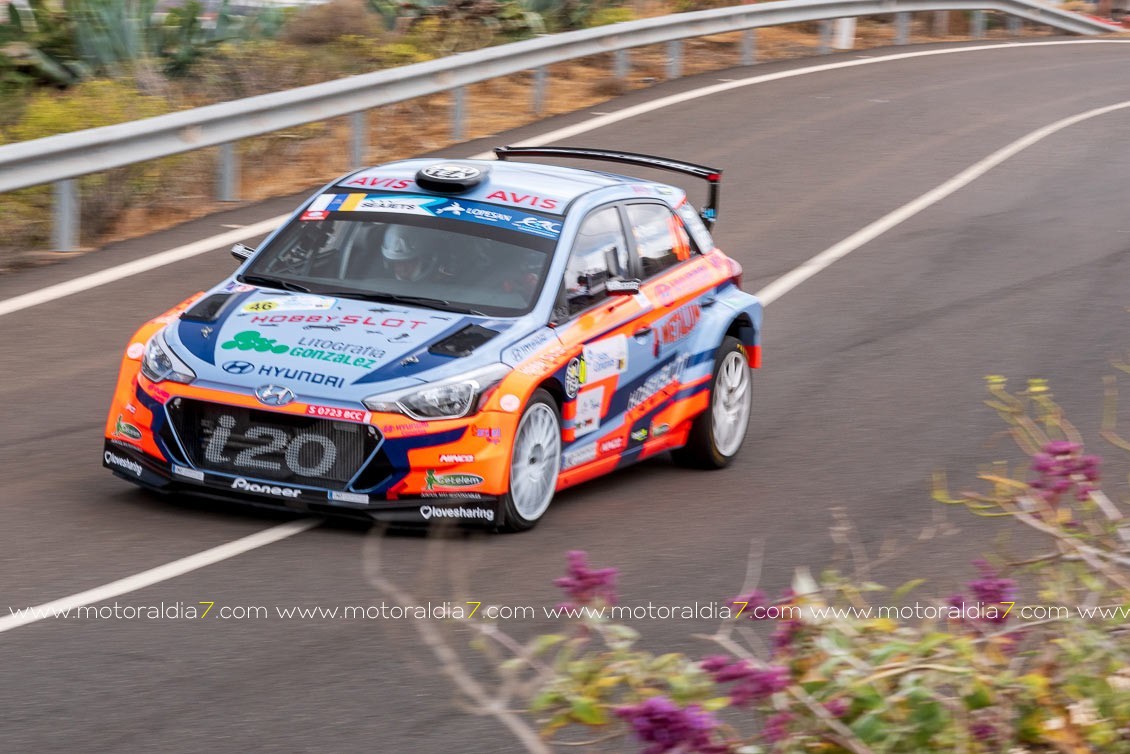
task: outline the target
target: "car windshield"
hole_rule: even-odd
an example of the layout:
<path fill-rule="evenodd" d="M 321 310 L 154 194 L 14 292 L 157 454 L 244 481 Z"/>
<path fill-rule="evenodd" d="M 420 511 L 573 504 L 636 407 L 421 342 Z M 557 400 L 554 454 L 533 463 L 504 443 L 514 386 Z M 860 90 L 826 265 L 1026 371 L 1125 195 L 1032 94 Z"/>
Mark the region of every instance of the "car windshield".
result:
<path fill-rule="evenodd" d="M 560 219 L 533 215 L 510 208 L 438 197 L 382 196 L 351 194 L 345 204 L 350 210 L 332 209 L 342 204 L 333 194 L 320 197 L 258 254 L 241 276 L 243 282 L 292 290 L 421 305 L 439 309 L 491 316 L 517 316 L 530 312 L 540 292 L 560 227 Z M 320 204 L 331 209 L 314 209 Z"/>

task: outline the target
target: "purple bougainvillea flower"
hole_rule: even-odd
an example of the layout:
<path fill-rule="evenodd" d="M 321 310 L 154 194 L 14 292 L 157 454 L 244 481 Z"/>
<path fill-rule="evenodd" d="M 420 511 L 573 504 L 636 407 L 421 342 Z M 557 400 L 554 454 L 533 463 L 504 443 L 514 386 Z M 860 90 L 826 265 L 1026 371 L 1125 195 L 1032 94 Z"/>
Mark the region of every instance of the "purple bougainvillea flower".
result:
<path fill-rule="evenodd" d="M 846 700 L 841 698 L 837 698 L 824 703 L 824 708 L 833 716 L 837 718 L 841 718 L 845 716 L 850 709 L 850 703 Z"/>
<path fill-rule="evenodd" d="M 1046 454 L 1053 456 L 1061 456 L 1070 455 L 1079 452 L 1083 447 L 1079 444 L 1064 440 L 1052 441 L 1044 445 L 1043 450 Z"/>
<path fill-rule="evenodd" d="M 557 579 L 553 583 L 563 590 L 572 601 L 566 605 L 572 607 L 592 604 L 599 600 L 607 604 L 615 604 L 617 597 L 615 589 L 618 570 L 614 568 L 593 569 L 587 565 L 587 553 L 583 551 L 569 551 L 567 555 L 567 575 Z"/>
<path fill-rule="evenodd" d="M 772 694 L 786 689 L 791 683 L 789 669 L 780 666 L 758 667 L 745 659 L 734 659 L 718 656 L 706 658 L 699 666 L 711 674 L 717 684 L 733 683 L 729 695 L 731 704 L 738 707 L 747 705 L 751 702 L 764 700 Z"/>
<path fill-rule="evenodd" d="M 789 733 L 789 728 L 794 716 L 788 712 L 779 712 L 767 718 L 762 730 L 761 734 L 764 739 L 769 742 L 774 743 L 781 741 L 788 737 Z"/>
<path fill-rule="evenodd" d="M 614 713 L 629 724 L 639 741 L 649 744 L 642 754 L 664 754 L 668 752 L 703 752 L 707 754 L 720 754 L 729 750 L 729 746 L 712 740 L 719 723 L 713 715 L 694 704 L 683 709 L 666 697 L 656 696 L 637 704 L 617 708 Z"/>

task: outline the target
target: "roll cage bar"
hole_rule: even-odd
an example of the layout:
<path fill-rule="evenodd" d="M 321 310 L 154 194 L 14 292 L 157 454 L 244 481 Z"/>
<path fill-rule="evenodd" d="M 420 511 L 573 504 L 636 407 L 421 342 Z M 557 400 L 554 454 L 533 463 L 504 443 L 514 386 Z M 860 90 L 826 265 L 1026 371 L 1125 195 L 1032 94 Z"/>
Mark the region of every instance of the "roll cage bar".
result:
<path fill-rule="evenodd" d="M 499 160 L 505 160 L 511 157 L 563 157 L 606 161 L 637 166 L 671 171 L 704 179 L 708 182 L 708 199 L 699 215 L 708 229 L 712 227 L 717 217 L 722 170 L 664 157 L 612 150 L 551 146 L 537 147 L 518 147 L 504 146 L 493 149 Z"/>

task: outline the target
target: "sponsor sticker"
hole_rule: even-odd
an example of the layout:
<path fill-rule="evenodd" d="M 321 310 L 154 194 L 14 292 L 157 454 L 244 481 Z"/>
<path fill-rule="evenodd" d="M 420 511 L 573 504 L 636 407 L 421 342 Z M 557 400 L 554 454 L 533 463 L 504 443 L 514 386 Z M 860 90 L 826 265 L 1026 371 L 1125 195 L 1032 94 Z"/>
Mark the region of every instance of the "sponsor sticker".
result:
<path fill-rule="evenodd" d="M 627 349 L 627 338 L 623 335 L 617 335 L 585 346 L 583 350 L 583 363 L 580 375 L 582 384 L 587 384 L 599 381 L 619 374 L 627 369 L 628 360 Z"/>
<path fill-rule="evenodd" d="M 483 439 L 492 444 L 500 444 L 502 435 L 501 429 L 496 427 L 485 427 L 473 426 L 473 432 L 475 437 Z"/>
<path fill-rule="evenodd" d="M 441 454 L 439 457 L 439 463 L 469 463 L 474 461 L 475 459 L 474 455 L 468 454 Z"/>
<path fill-rule="evenodd" d="M 266 312 L 275 312 L 309 310 L 324 310 L 331 309 L 336 303 L 336 299 L 311 295 L 294 295 L 267 299 L 246 303 L 240 311 L 257 313 Z"/>
<path fill-rule="evenodd" d="M 576 400 L 577 409 L 574 421 L 575 433 L 577 437 L 593 432 L 599 428 L 602 413 L 604 393 L 604 386 L 594 388 L 580 392 Z"/>
<path fill-rule="evenodd" d="M 499 405 L 504 411 L 513 412 L 518 410 L 521 404 L 520 399 L 515 395 L 511 394 L 507 394 L 501 397 Z"/>
<path fill-rule="evenodd" d="M 454 507 L 423 505 L 420 509 L 420 513 L 424 520 L 440 519 L 481 520 L 493 522 L 495 518 L 495 510 L 487 508 L 458 506 Z"/>
<path fill-rule="evenodd" d="M 344 502 L 360 504 L 367 504 L 371 501 L 368 495 L 341 491 L 330 491 L 327 496 L 331 501 L 340 502 Z"/>
<path fill-rule="evenodd" d="M 288 498 L 298 498 L 301 494 L 301 490 L 293 488 L 250 482 L 244 478 L 236 478 L 231 485 L 231 489 Z"/>
<path fill-rule="evenodd" d="M 587 463 L 595 459 L 597 455 L 597 446 L 591 443 L 579 448 L 571 449 L 563 454 L 562 465 L 562 469 L 567 469 Z"/>
<path fill-rule="evenodd" d="M 567 365 L 565 373 L 565 383 L 564 387 L 567 398 L 571 400 L 576 398 L 581 382 L 581 363 L 579 358 L 574 357 Z"/>
<path fill-rule="evenodd" d="M 658 424 L 651 424 L 651 435 L 656 438 L 664 435 L 668 433 L 670 429 L 670 425 L 666 422 Z"/>
<path fill-rule="evenodd" d="M 657 330 L 657 344 L 664 346 L 674 344 L 688 336 L 698 324 L 701 316 L 701 308 L 696 302 L 678 309 L 659 324 Z"/>
<path fill-rule="evenodd" d="M 601 454 L 621 449 L 623 446 L 624 442 L 622 437 L 616 437 L 611 439 L 602 441 L 598 447 Z"/>
<path fill-rule="evenodd" d="M 426 490 L 432 490 L 438 488 L 458 488 L 473 487 L 480 484 L 484 481 L 483 477 L 473 474 L 450 473 L 444 474 L 438 474 L 433 470 L 427 470 L 425 473 Z"/>
<path fill-rule="evenodd" d="M 648 401 L 662 390 L 672 383 L 679 381 L 689 359 L 688 354 L 681 353 L 665 364 L 643 382 L 644 383 L 630 393 L 628 401 L 628 409 L 631 410 Z"/>
<path fill-rule="evenodd" d="M 126 356 L 131 359 L 136 360 L 140 359 L 144 352 L 144 344 L 138 342 L 134 342 L 129 345 L 126 350 Z"/>
<path fill-rule="evenodd" d="M 171 468 L 172 472 L 174 475 L 190 479 L 199 482 L 205 482 L 205 472 L 176 464 L 173 464 Z"/>
<path fill-rule="evenodd" d="M 136 441 L 142 441 L 142 434 L 140 429 L 124 420 L 124 415 L 119 414 L 113 431 L 113 435 Z"/>
<path fill-rule="evenodd" d="M 648 429 L 644 428 L 640 428 L 640 429 L 633 431 L 630 436 L 633 441 L 638 442 L 643 442 L 648 436 Z"/>
<path fill-rule="evenodd" d="M 132 473 L 136 476 L 141 478 L 143 470 L 141 465 L 131 459 L 112 453 L 109 451 L 104 451 L 104 462 L 108 465 L 113 466 Z"/>

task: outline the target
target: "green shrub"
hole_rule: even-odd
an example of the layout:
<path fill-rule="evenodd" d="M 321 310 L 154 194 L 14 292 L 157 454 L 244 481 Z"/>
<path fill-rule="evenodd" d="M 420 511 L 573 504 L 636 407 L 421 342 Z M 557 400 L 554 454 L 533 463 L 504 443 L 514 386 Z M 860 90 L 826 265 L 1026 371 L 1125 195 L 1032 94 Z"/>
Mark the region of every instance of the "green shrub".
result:
<path fill-rule="evenodd" d="M 168 112 L 170 108 L 164 99 L 139 93 L 131 83 L 111 80 L 92 80 L 77 85 L 65 91 L 40 91 L 29 97 L 18 120 L 3 129 L 2 138 L 8 141 L 23 141 L 145 118 Z M 151 195 L 166 187 L 166 177 L 177 172 L 185 157 L 174 157 L 125 167 L 80 178 L 81 226 L 83 238 L 94 238 L 111 226 L 122 210 L 140 197 Z M 39 186 L 0 195 L 0 255 L 6 252 L 45 248 L 50 235 L 52 201 L 51 186 Z"/>
<path fill-rule="evenodd" d="M 546 737 L 575 726 L 598 730 L 598 741 L 630 736 L 648 754 L 870 753 L 877 754 L 960 751 L 972 754 L 1130 753 L 1130 644 L 1124 637 L 1130 611 L 1130 531 L 1123 516 L 1099 488 L 1100 458 L 1084 454 L 1081 438 L 1040 380 L 1013 394 L 1002 378 L 992 377 L 988 404 L 999 413 L 1030 463 L 1016 469 L 1002 462 L 981 475 L 988 489 L 952 496 L 940 477 L 934 494 L 940 502 L 964 506 L 977 515 L 1008 517 L 1045 537 L 1050 550 L 1017 564 L 976 563 L 979 572 L 962 593 L 939 599 L 908 598 L 924 579 L 910 581 L 877 606 L 873 601 L 885 588 L 828 571 L 817 580 L 800 568 L 791 588 L 775 600 L 756 589 L 727 601 L 729 612 L 712 638 L 722 653 L 697 659 L 681 653 L 656 654 L 636 648 L 637 633 L 608 616 L 615 599 L 615 569 L 593 569 L 580 552 L 570 553 L 567 575 L 555 583 L 565 591 L 574 614 L 571 630 L 541 637 L 523 647 L 500 668 L 510 683 L 534 683 L 530 706 Z M 1114 425 L 1116 391 L 1110 386 L 1103 435 L 1119 448 L 1130 449 Z M 1035 599 L 1022 601 L 1014 575 L 1023 575 Z M 744 627 L 772 635 L 746 645 Z M 1114 365 L 1130 374 L 1130 360 Z"/>

